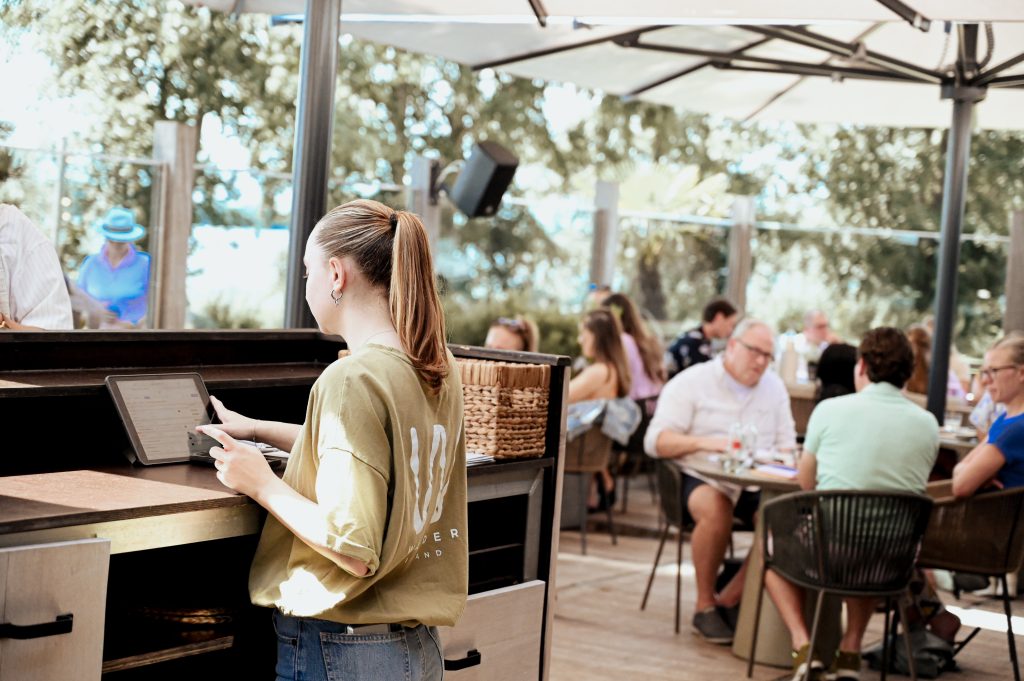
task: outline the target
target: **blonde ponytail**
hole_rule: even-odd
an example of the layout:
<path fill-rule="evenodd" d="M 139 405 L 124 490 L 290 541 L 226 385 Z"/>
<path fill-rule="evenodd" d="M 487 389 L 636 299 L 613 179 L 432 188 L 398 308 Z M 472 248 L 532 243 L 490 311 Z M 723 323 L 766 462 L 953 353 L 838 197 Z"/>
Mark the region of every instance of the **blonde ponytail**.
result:
<path fill-rule="evenodd" d="M 317 243 L 329 257 L 351 256 L 371 284 L 385 292 L 388 298 L 391 318 L 404 348 L 416 370 L 432 392 L 437 393 L 448 372 L 445 321 L 436 285 L 428 236 L 422 222 L 414 215 L 404 211 L 395 211 L 381 203 L 369 200 L 356 200 L 334 208 L 322 218 L 315 229 Z"/>
<path fill-rule="evenodd" d="M 398 211 L 393 246 L 389 298 L 391 316 L 397 332 L 417 371 L 432 390 L 437 391 L 449 371 L 445 344 L 446 332 L 443 311 L 437 290 L 428 235 L 421 221 L 411 213 Z"/>

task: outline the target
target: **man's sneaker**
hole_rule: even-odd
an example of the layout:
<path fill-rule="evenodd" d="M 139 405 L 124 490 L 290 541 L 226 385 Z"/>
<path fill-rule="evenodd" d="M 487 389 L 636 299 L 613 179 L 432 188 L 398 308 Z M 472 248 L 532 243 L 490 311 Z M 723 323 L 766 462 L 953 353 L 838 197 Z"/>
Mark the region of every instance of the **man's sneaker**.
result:
<path fill-rule="evenodd" d="M 860 681 L 861 655 L 857 652 L 837 651 L 827 678 L 831 681 Z"/>
<path fill-rule="evenodd" d="M 809 644 L 805 644 L 800 649 L 792 651 L 793 665 L 793 670 L 792 681 L 804 681 L 805 676 L 812 681 L 821 681 L 826 678 L 824 665 L 817 659 L 809 659 L 810 648 Z M 810 667 L 810 674 L 807 675 L 808 664 Z"/>
<path fill-rule="evenodd" d="M 722 617 L 715 605 L 694 614 L 692 624 L 694 633 L 710 643 L 725 645 L 731 644 L 733 640 L 733 631 Z"/>

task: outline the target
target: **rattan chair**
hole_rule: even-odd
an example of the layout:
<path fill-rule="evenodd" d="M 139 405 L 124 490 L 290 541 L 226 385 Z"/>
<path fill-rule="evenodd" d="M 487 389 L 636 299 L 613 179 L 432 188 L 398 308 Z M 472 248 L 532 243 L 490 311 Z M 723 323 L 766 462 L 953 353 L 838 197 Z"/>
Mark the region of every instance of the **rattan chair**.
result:
<path fill-rule="evenodd" d="M 677 533 L 675 620 L 675 634 L 680 633 L 680 611 L 682 572 L 682 551 L 685 534 L 692 529 L 692 521 L 684 508 L 682 499 L 683 475 L 678 465 L 672 461 L 658 459 L 655 464 L 660 506 L 665 523 L 640 608 L 645 609 L 656 572 L 670 529 L 675 528 Z"/>
<path fill-rule="evenodd" d="M 612 449 L 612 440 L 603 433 L 598 422 L 581 435 L 567 443 L 564 470 L 566 474 L 572 473 L 579 474 L 581 552 L 585 555 L 587 551 L 587 526 L 588 522 L 587 503 L 590 487 L 590 481 L 595 473 L 603 471 L 608 464 Z M 606 510 L 609 529 L 613 545 L 618 543 L 610 504 Z"/>
<path fill-rule="evenodd" d="M 656 396 L 634 400 L 640 409 L 641 419 L 639 424 L 626 444 L 613 443 L 613 447 L 621 462 L 616 471 L 616 479 L 624 479 L 621 488 L 621 511 L 625 514 L 628 510 L 628 503 L 630 484 L 630 480 L 633 476 L 646 470 L 652 501 L 654 501 L 657 493 L 654 473 L 650 466 L 651 460 L 646 454 L 644 447 L 644 439 L 655 410 L 658 397 Z"/>
<path fill-rule="evenodd" d="M 795 585 L 818 592 L 811 630 L 811 651 L 815 646 L 825 593 L 851 597 L 884 597 L 886 601 L 882 679 L 886 679 L 890 639 L 890 606 L 893 599 L 897 600 L 902 622 L 907 621 L 898 597 L 907 587 L 933 502 L 926 496 L 909 493 L 853 491 L 803 491 L 785 495 L 765 504 L 761 510 L 764 565 L 761 574 L 747 674 L 748 678 L 752 675 L 766 571 L 771 569 Z M 904 636 L 912 679 L 917 679 L 908 636 Z"/>
<path fill-rule="evenodd" d="M 1010 600 L 1006 575 L 1019 570 L 1024 562 L 1024 525 L 1021 515 L 1024 510 L 1024 487 L 997 492 L 982 494 L 965 499 L 942 499 L 936 502 L 922 545 L 918 563 L 918 567 L 943 569 L 995 577 L 1001 580 L 1003 605 L 1007 620 L 1007 633 L 1009 653 L 1016 681 L 1021 680 L 1012 625 Z M 981 630 L 977 629 L 955 646 L 954 656 Z"/>

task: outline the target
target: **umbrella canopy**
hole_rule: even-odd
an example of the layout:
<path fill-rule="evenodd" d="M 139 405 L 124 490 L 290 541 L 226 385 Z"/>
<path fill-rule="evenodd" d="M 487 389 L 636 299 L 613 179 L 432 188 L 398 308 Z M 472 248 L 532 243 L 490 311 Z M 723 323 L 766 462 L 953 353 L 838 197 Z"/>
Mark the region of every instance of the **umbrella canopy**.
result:
<path fill-rule="evenodd" d="M 481 68 L 494 67 L 517 76 L 563 82 L 687 110 L 721 114 L 738 119 L 836 122 L 903 127 L 947 127 L 950 120 L 949 105 L 940 105 L 937 84 L 949 77 L 959 49 L 956 32 L 946 33 L 942 21 L 993 23 L 979 38 L 979 61 L 989 67 L 1001 65 L 1024 51 L 1024 4 L 989 0 L 967 3 L 952 0 L 916 0 L 909 6 L 889 0 L 849 0 L 838 4 L 804 0 L 768 3 L 758 0 L 722 0 L 714 2 L 643 0 L 626 3 L 601 0 L 343 0 L 342 30 L 364 39 Z M 1018 129 L 1024 126 L 1024 88 L 1024 59 L 997 73 L 1003 79 L 991 84 L 985 107 L 979 107 L 975 124 L 988 129 Z M 303 14 L 303 0 L 207 0 L 200 3 L 219 10 Z"/>
<path fill-rule="evenodd" d="M 1000 0 L 910 0 L 850 0 L 840 3 L 800 0 L 765 3 L 760 0 L 635 0 L 626 4 L 604 0 L 347 0 L 310 0 L 209 0 L 196 3 L 227 11 L 304 12 L 306 23 L 295 164 L 293 255 L 325 207 L 327 157 L 334 78 L 327 70 L 337 46 L 338 21 L 357 37 L 482 68 L 499 68 L 518 76 L 571 83 L 693 111 L 712 112 L 738 118 L 851 123 L 905 127 L 949 127 L 928 409 L 939 418 L 943 416 L 972 125 L 1017 130 L 1024 122 L 1018 112 L 1024 108 L 1024 22 L 1024 5 Z M 307 325 L 312 321 L 298 292 L 289 289 L 289 325 Z M 308 125 L 314 110 L 320 123 Z"/>

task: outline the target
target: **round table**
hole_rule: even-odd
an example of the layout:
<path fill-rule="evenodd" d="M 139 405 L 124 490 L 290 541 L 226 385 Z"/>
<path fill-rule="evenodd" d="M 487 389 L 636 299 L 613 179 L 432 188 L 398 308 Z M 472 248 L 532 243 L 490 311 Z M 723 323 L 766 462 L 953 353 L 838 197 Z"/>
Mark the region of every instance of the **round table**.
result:
<path fill-rule="evenodd" d="M 765 474 L 755 470 L 726 471 L 715 455 L 695 454 L 685 458 L 682 462 L 685 467 L 706 478 L 745 487 L 756 487 L 761 490 L 760 505 L 784 494 L 799 491 L 800 487 L 796 480 Z M 758 516 L 754 541 L 750 552 L 737 625 L 731 650 L 736 657 L 748 659 L 753 635 L 753 623 L 763 557 L 760 538 L 762 530 L 760 516 Z M 754 655 L 756 663 L 788 668 L 792 665 L 790 635 L 766 589 L 762 603 L 757 646 Z M 824 601 L 816 647 L 821 659 L 831 660 L 841 638 L 841 599 L 829 596 Z M 805 598 L 805 621 L 810 622 L 813 616 L 814 598 Z"/>

